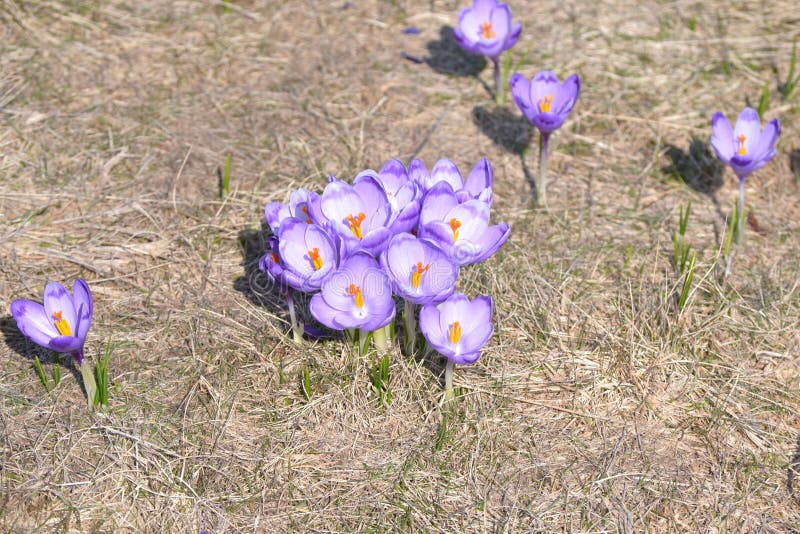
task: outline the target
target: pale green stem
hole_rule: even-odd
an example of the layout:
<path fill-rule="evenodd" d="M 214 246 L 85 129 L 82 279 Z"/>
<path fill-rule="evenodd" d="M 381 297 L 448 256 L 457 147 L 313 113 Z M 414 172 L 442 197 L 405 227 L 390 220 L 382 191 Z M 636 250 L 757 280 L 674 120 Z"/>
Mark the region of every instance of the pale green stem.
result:
<path fill-rule="evenodd" d="M 87 396 L 87 402 L 89 410 L 92 411 L 94 407 L 97 390 L 96 382 L 94 372 L 94 366 L 88 360 L 82 359 L 79 369 L 82 377 Z"/>
<path fill-rule="evenodd" d="M 298 344 L 302 344 L 303 328 L 303 324 L 298 324 L 295 311 L 293 290 L 290 287 L 287 291 L 286 295 L 290 318 L 294 342 Z"/>
<path fill-rule="evenodd" d="M 502 75 L 500 63 L 500 57 L 492 59 L 494 66 L 495 90 L 495 100 L 498 105 L 503 105 L 504 101 L 504 95 Z"/>
<path fill-rule="evenodd" d="M 539 204 L 546 207 L 546 178 L 547 168 L 548 148 L 550 133 L 546 133 L 542 132 L 540 136 L 540 166 L 539 164 L 540 177 L 538 187 L 538 196 Z"/>
<path fill-rule="evenodd" d="M 453 380 L 454 362 L 448 359 L 445 370 L 445 401 L 448 402 L 452 401 L 455 398 L 453 386 Z"/>
<path fill-rule="evenodd" d="M 741 178 L 739 180 L 739 188 L 738 215 L 736 223 L 737 224 L 736 237 L 736 245 L 743 243 L 743 238 L 745 226 L 745 218 L 746 220 L 744 199 L 745 191 L 745 179 Z"/>
<path fill-rule="evenodd" d="M 363 356 L 367 350 L 367 345 L 370 335 L 369 337 L 370 332 L 360 329 L 358 331 L 358 335 L 359 343 L 358 341 L 359 355 Z"/>
<path fill-rule="evenodd" d="M 403 317 L 404 321 L 405 343 L 406 354 L 410 356 L 414 354 L 416 343 L 416 331 L 415 308 L 415 304 L 406 300 L 405 303 Z"/>
<path fill-rule="evenodd" d="M 377 350 L 382 354 L 386 352 L 388 348 L 387 328 L 389 325 L 385 327 L 377 329 L 372 332 L 372 336 L 373 342 Z"/>

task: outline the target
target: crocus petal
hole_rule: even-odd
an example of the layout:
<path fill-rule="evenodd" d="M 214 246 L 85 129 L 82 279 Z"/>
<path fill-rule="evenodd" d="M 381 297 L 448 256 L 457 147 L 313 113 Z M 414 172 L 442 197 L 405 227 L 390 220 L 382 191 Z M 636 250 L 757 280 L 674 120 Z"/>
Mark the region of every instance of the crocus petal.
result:
<path fill-rule="evenodd" d="M 414 159 L 409 166 L 408 173 L 410 180 L 418 184 L 425 193 L 427 190 L 426 184 L 429 182 L 430 174 L 424 163 L 418 159 Z"/>
<path fill-rule="evenodd" d="M 519 73 L 515 73 L 511 79 L 511 93 L 517 105 L 526 117 L 530 120 L 533 115 L 538 112 L 531 100 L 531 92 L 530 81 L 523 75 Z"/>
<path fill-rule="evenodd" d="M 561 88 L 559 80 L 556 74 L 551 71 L 539 71 L 534 77 L 530 85 L 530 93 L 529 100 L 538 113 L 539 111 L 539 102 L 545 97 L 555 96 Z"/>
<path fill-rule="evenodd" d="M 56 316 L 60 316 L 62 320 L 66 321 L 73 336 L 77 316 L 73 300 L 66 288 L 62 284 L 55 282 L 51 282 L 46 285 L 44 293 L 43 301 L 45 312 L 55 326 Z"/>
<path fill-rule="evenodd" d="M 366 207 L 359 194 L 355 191 L 353 187 L 342 181 L 337 180 L 328 184 L 325 188 L 321 201 L 321 206 L 322 214 L 328 219 L 340 222 L 346 221 L 348 216 L 367 211 Z"/>
<path fill-rule="evenodd" d="M 92 322 L 93 310 L 93 298 L 89 287 L 85 280 L 81 279 L 76 279 L 73 288 L 73 295 L 74 305 L 79 313 L 78 318 L 78 324 L 76 327 L 75 337 L 85 340 Z"/>
<path fill-rule="evenodd" d="M 772 119 L 765 127 L 762 133 L 758 144 L 754 146 L 752 150 L 754 158 L 758 158 L 760 160 L 764 160 L 764 164 L 773 158 L 775 154 L 775 145 L 781 130 L 781 122 L 777 119 Z"/>
<path fill-rule="evenodd" d="M 470 193 L 473 198 L 480 196 L 487 188 L 491 191 L 493 183 L 493 169 L 487 158 L 481 158 L 470 173 L 465 183 L 464 188 Z M 491 202 L 491 194 L 488 201 Z"/>
<path fill-rule="evenodd" d="M 441 313 L 436 305 L 431 304 L 422 307 L 420 311 L 419 322 L 420 329 L 427 340 L 435 347 L 444 346 L 449 340 L 449 332 L 441 327 L 440 318 Z M 453 298 L 457 295 L 455 295 L 449 298 Z"/>
<path fill-rule="evenodd" d="M 461 323 L 463 333 L 461 341 L 464 346 L 472 348 L 484 346 L 493 334 L 493 326 L 491 321 L 493 313 L 493 301 L 491 297 L 487 296 L 481 296 L 475 298 L 470 304 L 468 313 L 464 316 L 462 316 Z"/>
<path fill-rule="evenodd" d="M 458 201 L 452 188 L 447 182 L 440 182 L 430 189 L 423 199 L 422 206 L 420 213 L 420 226 L 424 226 L 430 222 L 443 220 L 445 215 L 458 205 Z"/>
<path fill-rule="evenodd" d="M 484 261 L 493 255 L 507 240 L 510 235 L 510 228 L 508 224 L 503 223 L 488 228 L 478 240 L 478 245 L 481 250 L 481 254 L 474 262 Z"/>
<path fill-rule="evenodd" d="M 734 155 L 734 138 L 733 129 L 727 117 L 721 112 L 716 112 L 712 118 L 712 129 L 711 144 L 720 159 L 727 164 Z"/>
<path fill-rule="evenodd" d="M 507 48 L 506 46 L 511 30 L 512 12 L 507 4 L 501 4 L 492 10 L 490 18 L 490 22 L 495 33 L 495 37 L 488 39 L 483 38 L 481 42 L 481 46 L 485 55 L 492 58 L 496 58 Z"/>
<path fill-rule="evenodd" d="M 564 81 L 558 93 L 554 96 L 553 109 L 560 115 L 564 117 L 571 112 L 580 95 L 581 83 L 578 74 L 573 74 Z"/>
<path fill-rule="evenodd" d="M 21 332 L 32 341 L 40 346 L 47 347 L 51 339 L 59 335 L 52 322 L 41 304 L 25 299 L 19 299 L 11 303 L 11 312 Z"/>
<path fill-rule="evenodd" d="M 280 222 L 284 219 L 290 216 L 289 207 L 280 202 L 269 202 L 265 208 L 265 218 L 268 224 L 274 233 L 277 233 L 280 226 Z"/>
<path fill-rule="evenodd" d="M 504 47 L 505 49 L 509 49 L 513 47 L 519 39 L 521 35 L 522 26 L 521 23 L 517 23 L 511 31 L 511 33 Z"/>
<path fill-rule="evenodd" d="M 386 192 L 395 195 L 399 189 L 405 185 L 408 181 L 408 175 L 405 166 L 400 160 L 395 158 L 387 162 L 381 169 L 378 179 L 383 186 Z"/>
<path fill-rule="evenodd" d="M 72 353 L 81 350 L 84 345 L 84 340 L 71 336 L 58 336 L 50 340 L 47 346 L 56 352 L 65 353 Z"/>
<path fill-rule="evenodd" d="M 427 188 L 430 189 L 439 182 L 447 182 L 455 192 L 463 188 L 464 184 L 463 178 L 455 163 L 447 159 L 440 159 L 435 165 L 431 172 L 430 183 Z"/>
<path fill-rule="evenodd" d="M 736 149 L 739 149 L 738 141 L 741 135 L 745 135 L 745 145 L 747 149 L 747 155 L 753 152 L 753 148 L 757 145 L 761 135 L 761 122 L 758 113 L 755 109 L 747 107 L 741 113 L 735 125 L 733 135 L 736 145 Z"/>

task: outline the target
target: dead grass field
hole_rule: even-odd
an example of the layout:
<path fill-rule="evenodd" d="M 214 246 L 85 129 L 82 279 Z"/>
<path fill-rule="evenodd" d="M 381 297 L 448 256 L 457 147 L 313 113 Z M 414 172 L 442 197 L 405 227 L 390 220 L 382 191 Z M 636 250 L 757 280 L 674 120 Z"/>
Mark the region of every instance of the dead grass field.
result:
<path fill-rule="evenodd" d="M 583 76 L 583 94 L 569 122 L 553 137 L 547 211 L 533 208 L 529 175 L 536 171 L 534 154 L 522 155 L 532 136 L 513 103 L 498 109 L 487 91 L 492 72 L 457 51 L 448 33 L 465 1 L 242 1 L 226 11 L 222 1 L 0 1 L 0 466 L 0 530 L 10 532 L 286 532 L 800 532 L 800 494 L 791 468 L 800 465 L 800 207 L 800 96 L 785 102 L 779 92 L 800 27 L 796 2 L 602 1 L 511 1 L 524 33 L 512 54 L 518 70 L 530 76 L 541 67 Z M 496 333 L 479 363 L 455 373 L 461 396 L 455 413 L 442 413 L 441 363 L 391 356 L 392 405 L 381 411 L 368 376 L 375 356 L 359 357 L 338 342 L 290 343 L 285 306 L 257 270 L 264 205 L 300 186 L 321 190 L 329 173 L 348 179 L 393 157 L 421 157 L 429 166 L 444 156 L 469 169 L 483 155 L 495 165 L 494 219 L 512 225 L 512 237 L 494 259 L 464 270 L 459 288 L 470 295 L 493 294 L 496 301 Z M 69 372 L 51 395 L 44 392 L 31 362 L 38 353 L 51 373 L 53 357 L 22 339 L 8 310 L 13 298 L 39 298 L 47 280 L 69 283 L 78 276 L 90 281 L 96 310 L 87 353 L 96 359 L 112 343 L 110 406 L 106 414 L 87 414 L 77 374 Z M 773 94 L 767 116 L 784 122 L 776 159 L 747 182 L 747 198 L 756 213 L 726 281 L 720 276 L 718 251 L 737 192 L 736 178 L 707 152 L 711 114 L 720 109 L 732 118 L 769 83 Z M 694 202 L 687 238 L 700 253 L 696 287 L 684 312 L 677 312 L 670 242 L 681 205 Z M 221 202 L 216 170 L 233 154 L 231 195 Z M 300 377 L 307 367 L 313 383 L 310 401 L 301 393 Z M 418 36 L 401 33 L 410 24 L 422 30 Z M 403 60 L 402 51 L 426 62 Z"/>

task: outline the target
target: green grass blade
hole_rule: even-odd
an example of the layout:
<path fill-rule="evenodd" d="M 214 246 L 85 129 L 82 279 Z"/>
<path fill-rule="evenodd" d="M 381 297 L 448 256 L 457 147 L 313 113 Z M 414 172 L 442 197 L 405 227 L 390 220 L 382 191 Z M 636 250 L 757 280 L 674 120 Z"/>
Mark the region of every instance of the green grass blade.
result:
<path fill-rule="evenodd" d="M 48 379 L 45 373 L 44 369 L 37 354 L 35 357 L 35 365 L 40 381 L 44 387 L 47 392 L 50 392 L 52 388 L 51 387 Z"/>

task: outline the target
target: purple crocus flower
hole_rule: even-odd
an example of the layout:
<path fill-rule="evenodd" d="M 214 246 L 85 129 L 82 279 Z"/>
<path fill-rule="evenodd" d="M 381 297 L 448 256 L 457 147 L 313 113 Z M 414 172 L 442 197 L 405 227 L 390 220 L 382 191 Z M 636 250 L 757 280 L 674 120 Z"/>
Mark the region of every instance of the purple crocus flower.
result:
<path fill-rule="evenodd" d="M 510 226 L 504 223 L 489 227 L 489 207 L 484 201 L 473 199 L 460 204 L 449 183 L 439 182 L 425 196 L 420 216 L 419 236 L 434 241 L 456 264 L 461 266 L 485 260 L 492 255 L 503 245 L 510 235 Z"/>
<path fill-rule="evenodd" d="M 745 193 L 745 183 L 748 176 L 768 163 L 776 154 L 775 145 L 781 130 L 781 124 L 778 119 L 774 119 L 767 124 L 762 131 L 760 118 L 756 110 L 746 107 L 739 116 L 734 128 L 722 112 L 715 113 L 712 119 L 712 132 L 711 143 L 719 158 L 731 167 L 739 180 L 739 200 L 738 204 L 736 242 L 741 243 L 744 231 L 745 211 L 744 199 Z"/>
<path fill-rule="evenodd" d="M 493 195 L 493 169 L 487 158 L 481 158 L 470 172 L 465 182 L 461 173 L 455 163 L 448 159 L 440 159 L 434 166 L 430 173 L 420 160 L 414 160 L 411 165 L 409 173 L 412 179 L 419 184 L 423 192 L 427 192 L 435 185 L 441 182 L 446 182 L 455 193 L 460 203 L 472 199 L 478 199 L 491 206 Z"/>
<path fill-rule="evenodd" d="M 380 264 L 391 280 L 393 292 L 406 300 L 419 305 L 440 302 L 450 296 L 454 291 L 459 269 L 445 253 L 432 243 L 403 232 L 393 237 L 387 248 L 380 256 Z"/>
<path fill-rule="evenodd" d="M 82 279 L 77 279 L 74 283 L 72 297 L 63 285 L 54 281 L 46 285 L 42 304 L 25 299 L 14 300 L 11 305 L 11 311 L 21 332 L 29 339 L 40 346 L 62 353 L 70 354 L 79 368 L 84 362 L 84 346 L 91 323 L 93 312 L 93 299 L 88 284 Z"/>
<path fill-rule="evenodd" d="M 370 169 L 363 171 L 355 177 L 354 186 L 370 177 L 380 185 L 386 194 L 393 213 L 394 220 L 389 229 L 391 234 L 397 234 L 410 231 L 417 226 L 419 218 L 420 201 L 422 193 L 417 183 L 409 178 L 405 165 L 399 159 L 392 159 L 384 165 L 379 173 Z"/>
<path fill-rule="evenodd" d="M 740 114 L 734 128 L 722 112 L 715 113 L 712 119 L 712 131 L 711 144 L 722 161 L 731 166 L 740 181 L 744 181 L 748 176 L 768 163 L 776 154 L 775 145 L 781 130 L 781 122 L 777 119 L 773 119 L 761 131 L 761 122 L 757 111 L 747 106 Z"/>
<path fill-rule="evenodd" d="M 306 189 L 301 188 L 291 194 L 289 205 L 279 202 L 271 202 L 266 205 L 265 210 L 265 217 L 274 234 L 278 233 L 282 221 L 289 217 L 296 217 L 304 220 L 308 223 L 312 223 L 309 210 L 309 206 L 319 202 L 319 195 Z"/>
<path fill-rule="evenodd" d="M 348 256 L 358 250 L 364 250 L 375 256 L 384 250 L 391 235 L 390 228 L 394 222 L 396 215 L 383 188 L 375 176 L 364 176 L 353 186 L 332 177 L 324 191 L 318 205 L 309 206 L 311 217 L 316 224 L 325 225 L 342 238 L 346 252 L 343 256 Z"/>
<path fill-rule="evenodd" d="M 506 50 L 514 46 L 521 34 L 521 23 L 512 25 L 512 13 L 508 5 L 494 0 L 474 0 L 472 8 L 465 8 L 460 12 L 458 28 L 454 28 L 454 37 L 461 47 L 469 52 L 489 57 L 493 63 L 496 88 L 495 97 L 498 104 L 502 104 L 504 99 L 500 65 L 500 55 Z"/>
<path fill-rule="evenodd" d="M 335 330 L 341 330 L 358 328 L 367 331 L 375 331 L 388 325 L 395 315 L 395 305 L 392 296 L 389 278 L 381 269 L 376 260 L 364 251 L 352 255 L 323 284 L 321 292 L 313 296 L 309 305 L 311 314 L 322 324 Z"/>
<path fill-rule="evenodd" d="M 521 23 L 512 25 L 512 12 L 508 5 L 494 0 L 474 0 L 472 8 L 465 8 L 460 12 L 458 28 L 454 28 L 454 36 L 462 48 L 469 52 L 486 56 L 495 61 L 499 58 L 502 52 L 514 46 L 521 34 Z"/>
<path fill-rule="evenodd" d="M 457 292 L 440 304 L 430 304 L 423 306 L 420 312 L 420 329 L 431 346 L 453 363 L 462 364 L 473 364 L 480 356 L 480 351 L 493 334 L 492 316 L 493 312 L 493 299 L 488 296 L 478 297 L 471 301 L 463 294 Z"/>
<path fill-rule="evenodd" d="M 525 116 L 540 132 L 540 180 L 538 186 L 538 197 L 542 204 L 546 204 L 546 174 L 548 147 L 550 134 L 562 125 L 572 110 L 580 95 L 581 82 L 578 75 L 574 74 L 567 78 L 562 84 L 554 73 L 550 71 L 540 71 L 530 80 L 518 72 L 511 77 L 511 92 L 516 103 Z"/>
<path fill-rule="evenodd" d="M 334 239 L 320 227 L 295 217 L 288 217 L 281 223 L 277 240 L 270 240 L 271 250 L 260 260 L 260 268 L 277 281 L 302 292 L 312 292 L 318 290 L 330 274 L 338 268 L 340 255 Z"/>

